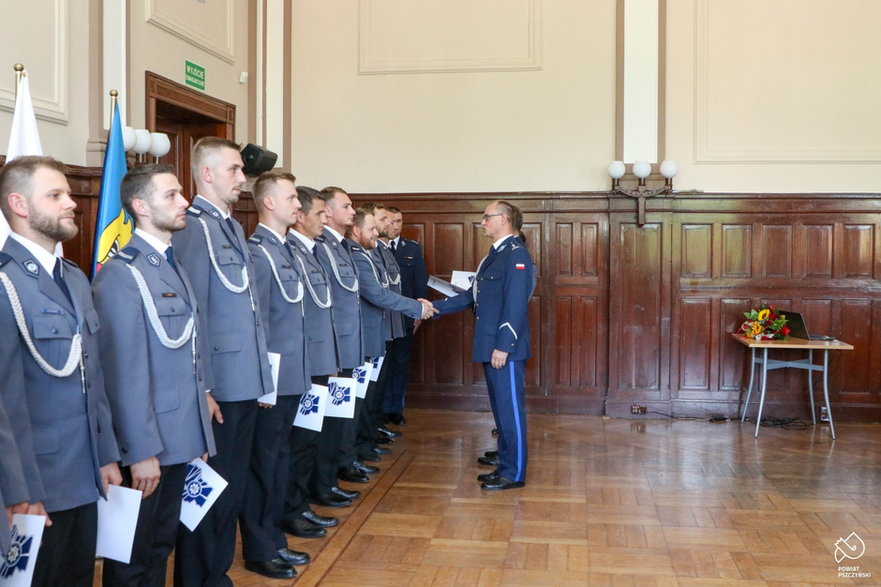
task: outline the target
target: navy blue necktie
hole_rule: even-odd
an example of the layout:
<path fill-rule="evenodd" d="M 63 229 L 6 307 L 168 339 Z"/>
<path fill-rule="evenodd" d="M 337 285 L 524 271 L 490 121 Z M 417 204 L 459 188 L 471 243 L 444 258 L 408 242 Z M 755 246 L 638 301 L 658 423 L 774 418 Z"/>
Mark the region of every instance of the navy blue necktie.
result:
<path fill-rule="evenodd" d="M 177 268 L 176 263 L 174 258 L 173 249 L 172 245 L 169 245 L 165 251 L 165 256 L 170 266 L 177 272 Z"/>
<path fill-rule="evenodd" d="M 70 292 L 67 286 L 62 273 L 62 261 L 60 258 L 56 258 L 55 264 L 53 268 L 53 278 L 59 288 L 66 297 L 72 304 L 72 300 Z"/>
<path fill-rule="evenodd" d="M 392 253 L 394 254 L 396 251 L 396 242 L 395 240 L 391 240 L 389 245 Z"/>

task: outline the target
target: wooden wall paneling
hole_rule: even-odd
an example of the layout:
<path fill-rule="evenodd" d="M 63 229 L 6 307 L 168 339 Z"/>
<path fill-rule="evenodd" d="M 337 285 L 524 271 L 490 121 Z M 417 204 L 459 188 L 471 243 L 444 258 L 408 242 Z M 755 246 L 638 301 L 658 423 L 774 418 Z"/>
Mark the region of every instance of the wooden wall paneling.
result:
<path fill-rule="evenodd" d="M 857 224 L 843 223 L 843 244 L 842 249 L 843 273 L 842 277 L 849 278 L 871 279 L 874 274 L 876 246 L 875 242 L 876 226 L 872 224 Z"/>
<path fill-rule="evenodd" d="M 722 255 L 721 262 L 721 277 L 727 279 L 750 278 L 752 274 L 753 226 L 749 224 L 723 224 L 721 228 Z"/>
<path fill-rule="evenodd" d="M 797 277 L 810 278 L 831 279 L 833 275 L 833 251 L 835 228 L 833 224 L 804 224 L 802 228 L 802 235 L 803 249 L 802 264 L 803 270 L 798 273 Z"/>
<path fill-rule="evenodd" d="M 761 245 L 762 255 L 762 266 L 761 277 L 766 278 L 773 278 L 790 279 L 792 275 L 792 263 L 793 225 L 769 224 L 762 225 L 762 241 Z"/>

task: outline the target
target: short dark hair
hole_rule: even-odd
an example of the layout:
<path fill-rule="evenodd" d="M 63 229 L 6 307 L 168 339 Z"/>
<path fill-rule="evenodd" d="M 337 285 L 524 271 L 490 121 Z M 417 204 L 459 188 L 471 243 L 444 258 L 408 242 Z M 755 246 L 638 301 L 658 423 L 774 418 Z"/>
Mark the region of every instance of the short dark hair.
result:
<path fill-rule="evenodd" d="M 384 208 L 386 209 L 386 210 L 392 213 L 398 214 L 402 214 L 402 212 L 398 207 L 392 206 L 388 206 Z"/>
<path fill-rule="evenodd" d="M 522 227 L 523 219 L 521 210 L 515 205 L 509 202 L 502 200 L 498 200 L 492 203 L 494 203 L 497 209 L 507 217 L 513 228 L 519 232 Z"/>
<path fill-rule="evenodd" d="M 21 156 L 7 162 L 0 170 L 0 210 L 8 219 L 11 214 L 8 197 L 13 192 L 27 196 L 31 196 L 32 177 L 38 169 L 43 167 L 55 170 L 66 175 L 70 170 L 61 162 L 49 156 Z"/>
<path fill-rule="evenodd" d="M 154 189 L 152 182 L 154 176 L 164 174 L 175 175 L 175 168 L 169 164 L 149 164 L 132 167 L 122 179 L 119 187 L 121 204 L 126 213 L 133 219 L 135 226 L 139 224 L 138 218 L 133 207 L 133 200 L 138 199 L 146 200 L 153 193 Z"/>
<path fill-rule="evenodd" d="M 328 186 L 319 191 L 319 197 L 326 203 L 334 199 L 337 192 L 347 195 L 349 194 L 343 189 L 339 187 L 333 186 Z"/>
<path fill-rule="evenodd" d="M 199 171 L 204 164 L 205 160 L 210 153 L 218 151 L 224 148 L 232 149 L 239 152 L 241 147 L 236 143 L 228 139 L 212 136 L 200 138 L 194 146 L 191 155 L 191 172 L 194 179 L 198 179 L 199 175 Z"/>
<path fill-rule="evenodd" d="M 359 228 L 363 228 L 364 222 L 367 215 L 373 215 L 373 210 L 362 206 L 356 209 L 355 214 L 353 221 L 353 226 L 358 226 Z"/>
<path fill-rule="evenodd" d="M 270 170 L 261 174 L 256 181 L 252 190 L 252 196 L 258 211 L 259 212 L 263 210 L 262 200 L 271 187 L 280 181 L 288 180 L 294 185 L 297 179 L 292 173 L 279 170 Z"/>
<path fill-rule="evenodd" d="M 321 199 L 319 192 L 313 188 L 305 186 L 296 186 L 298 198 L 301 204 L 301 210 L 304 214 L 308 214 L 311 210 L 315 200 L 317 199 Z"/>

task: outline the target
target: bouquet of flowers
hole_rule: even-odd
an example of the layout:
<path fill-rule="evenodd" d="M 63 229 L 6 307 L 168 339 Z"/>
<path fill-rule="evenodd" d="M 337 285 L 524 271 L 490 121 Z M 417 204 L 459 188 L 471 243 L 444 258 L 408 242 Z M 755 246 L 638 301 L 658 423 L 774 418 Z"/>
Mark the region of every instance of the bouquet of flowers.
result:
<path fill-rule="evenodd" d="M 769 305 L 751 309 L 743 315 L 748 319 L 740 326 L 740 332 L 744 337 L 759 340 L 783 339 L 789 334 L 790 330 L 786 325 L 787 321 L 786 317 L 779 314 L 774 305 Z"/>

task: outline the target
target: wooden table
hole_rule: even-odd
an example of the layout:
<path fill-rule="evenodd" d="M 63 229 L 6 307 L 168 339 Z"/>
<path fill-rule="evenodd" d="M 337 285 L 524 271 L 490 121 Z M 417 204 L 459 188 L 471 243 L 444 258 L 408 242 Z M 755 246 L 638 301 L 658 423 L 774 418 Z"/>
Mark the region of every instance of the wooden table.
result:
<path fill-rule="evenodd" d="M 756 364 L 761 364 L 761 391 L 756 419 L 756 427 L 754 436 L 758 438 L 762 411 L 765 399 L 768 370 L 784 368 L 794 368 L 808 371 L 808 383 L 813 424 L 816 425 L 816 412 L 814 403 L 812 371 L 822 371 L 824 397 L 832 438 L 835 438 L 834 427 L 828 389 L 828 374 L 829 352 L 839 350 L 853 350 L 853 345 L 837 340 L 826 341 L 802 339 L 791 337 L 781 340 L 757 340 L 744 337 L 736 333 L 731 333 L 734 339 L 751 349 L 750 379 L 741 417 L 741 423 L 745 420 L 753 385 Z M 808 358 L 794 361 L 785 361 L 768 358 L 768 351 L 775 349 L 800 349 L 808 351 Z M 814 351 L 823 351 L 823 364 L 814 364 L 813 359 Z M 757 357 L 758 349 L 762 351 Z"/>

